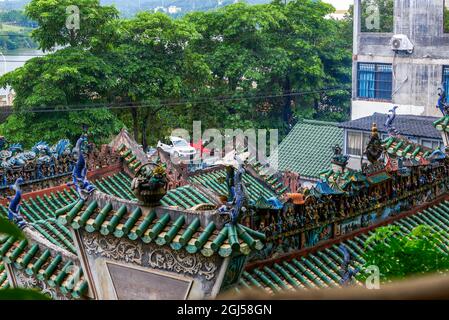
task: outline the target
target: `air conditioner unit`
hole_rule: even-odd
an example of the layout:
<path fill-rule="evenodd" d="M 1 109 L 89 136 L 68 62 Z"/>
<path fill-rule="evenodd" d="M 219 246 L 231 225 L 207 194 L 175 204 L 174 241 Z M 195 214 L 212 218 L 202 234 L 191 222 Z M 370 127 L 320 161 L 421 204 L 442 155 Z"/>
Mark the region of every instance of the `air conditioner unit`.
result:
<path fill-rule="evenodd" d="M 406 52 L 410 54 L 413 53 L 414 47 L 414 46 L 407 36 L 403 34 L 398 34 L 393 36 L 390 42 L 391 47 L 393 51 L 400 52 Z"/>

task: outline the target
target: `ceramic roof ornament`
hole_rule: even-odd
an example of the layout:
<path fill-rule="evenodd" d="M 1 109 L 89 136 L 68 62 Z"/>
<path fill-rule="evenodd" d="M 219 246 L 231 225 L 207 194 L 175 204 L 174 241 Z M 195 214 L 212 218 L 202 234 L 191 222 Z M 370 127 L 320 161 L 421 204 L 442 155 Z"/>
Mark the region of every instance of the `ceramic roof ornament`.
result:
<path fill-rule="evenodd" d="M 341 277 L 340 284 L 343 285 L 347 285 L 351 284 L 353 279 L 357 273 L 359 273 L 360 269 L 359 268 L 353 269 L 349 266 L 352 260 L 351 256 L 347 248 L 342 244 L 339 247 L 340 251 L 343 253 L 344 257 L 343 262 L 340 273 L 341 273 Z"/>
<path fill-rule="evenodd" d="M 393 125 L 396 118 L 396 111 L 398 108 L 398 106 L 394 106 L 393 109 L 389 110 L 389 113 L 386 121 L 384 125 L 387 129 L 388 132 L 390 136 L 395 136 L 399 135 L 399 133 L 398 131 Z"/>
<path fill-rule="evenodd" d="M 244 212 L 246 212 L 247 208 L 248 198 L 247 192 L 242 178 L 245 171 L 243 164 L 241 164 L 238 169 L 234 171 L 233 186 L 231 186 L 233 197 L 232 202 L 228 202 L 228 204 L 221 207 L 220 209 L 220 213 L 229 215 L 231 225 L 236 225 Z"/>
<path fill-rule="evenodd" d="M 376 123 L 373 123 L 372 129 L 372 133 L 370 139 L 366 148 L 365 153 L 367 157 L 371 164 L 377 163 L 382 155 L 383 153 L 382 141 L 379 137 L 378 131 Z"/>
<path fill-rule="evenodd" d="M 67 185 L 70 186 L 75 186 L 76 191 L 80 199 L 85 200 L 88 196 L 90 194 L 96 189 L 94 185 L 90 183 L 87 179 L 87 165 L 84 157 L 83 148 L 84 145 L 87 141 L 87 135 L 83 134 L 78 140 L 72 152 L 78 157 L 78 159 L 73 169 L 72 176 L 72 182 Z"/>
<path fill-rule="evenodd" d="M 15 196 L 12 198 L 7 198 L 10 199 L 10 203 L 8 207 L 8 218 L 12 221 L 21 229 L 25 228 L 27 224 L 23 218 L 20 213 L 20 210 L 21 206 L 20 205 L 22 197 L 22 191 L 20 185 L 24 182 L 23 178 L 19 177 L 15 182 L 15 184 L 10 186 L 11 189 L 15 190 Z"/>
<path fill-rule="evenodd" d="M 444 89 L 443 88 L 439 88 L 438 90 L 438 94 L 439 98 L 438 99 L 437 105 L 436 107 L 440 110 L 443 115 L 443 116 L 447 116 L 449 107 L 446 101 L 446 93 Z"/>
<path fill-rule="evenodd" d="M 147 163 L 139 168 L 131 184 L 131 188 L 134 194 L 143 204 L 147 206 L 151 206 L 158 205 L 160 201 L 166 194 L 167 180 L 165 167 L 152 163 Z"/>

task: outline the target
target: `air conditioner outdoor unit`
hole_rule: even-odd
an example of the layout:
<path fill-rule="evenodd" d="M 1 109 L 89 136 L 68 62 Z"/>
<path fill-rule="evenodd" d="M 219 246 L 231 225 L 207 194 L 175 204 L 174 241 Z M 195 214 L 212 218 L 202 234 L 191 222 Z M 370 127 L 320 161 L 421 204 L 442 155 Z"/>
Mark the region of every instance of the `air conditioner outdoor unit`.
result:
<path fill-rule="evenodd" d="M 390 42 L 392 50 L 396 51 L 397 52 L 406 52 L 410 54 L 413 53 L 414 47 L 414 46 L 407 36 L 403 34 L 398 34 L 393 36 Z"/>

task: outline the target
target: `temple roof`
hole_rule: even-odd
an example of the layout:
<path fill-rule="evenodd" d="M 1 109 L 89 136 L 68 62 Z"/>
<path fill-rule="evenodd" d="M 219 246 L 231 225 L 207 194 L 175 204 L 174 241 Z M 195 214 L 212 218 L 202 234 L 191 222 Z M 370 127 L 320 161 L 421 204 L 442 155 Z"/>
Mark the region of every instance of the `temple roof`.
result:
<path fill-rule="evenodd" d="M 339 244 L 335 244 L 328 247 L 302 256 L 294 257 L 286 257 L 278 260 L 274 263 L 266 263 L 253 268 L 247 269 L 240 280 L 240 289 L 254 287 L 262 289 L 270 293 L 274 293 L 284 290 L 290 290 L 314 288 L 338 287 L 341 278 L 340 273 L 343 260 L 343 255 L 339 248 Z M 444 231 L 449 228 L 449 201 L 444 202 L 411 216 L 395 221 L 393 225 L 399 226 L 401 235 L 410 234 L 411 230 L 419 225 L 426 225 L 431 227 L 436 231 Z M 352 266 L 356 267 L 364 264 L 363 254 L 365 250 L 364 244 L 373 231 L 366 233 L 342 242 L 350 253 L 353 260 Z M 443 232 L 442 246 L 441 247 L 445 252 L 449 252 L 449 235 L 445 232 Z"/>
<path fill-rule="evenodd" d="M 117 210 L 113 210 L 111 202 L 101 206 L 94 200 L 87 204 L 82 201 L 78 201 L 58 211 L 58 223 L 77 230 L 82 228 L 89 232 L 98 232 L 105 236 L 109 235 L 119 238 L 126 237 L 133 241 L 142 241 L 147 244 L 153 242 L 161 246 L 169 246 L 174 250 L 184 249 L 189 253 L 193 254 L 198 252 L 208 257 L 217 254 L 223 257 L 227 257 L 234 253 L 239 253 L 247 255 L 253 250 L 262 250 L 265 235 L 241 225 L 231 225 L 219 226 L 212 220 L 203 225 L 203 219 L 200 218 L 201 212 L 187 216 L 187 212 L 169 210 L 163 207 L 159 207 L 146 213 L 138 206 L 133 206 L 130 211 L 124 204 Z"/>
<path fill-rule="evenodd" d="M 219 179 L 224 179 L 226 176 L 226 172 L 224 168 L 218 168 L 218 169 L 200 172 L 189 177 L 188 181 L 193 184 L 198 184 L 212 191 L 217 195 L 228 195 L 227 187 L 225 183 L 220 183 Z M 266 200 L 273 197 L 278 197 L 278 193 L 270 185 L 266 185 L 248 173 L 243 174 L 243 181 L 247 186 L 248 193 L 250 200 L 255 203 L 262 197 L 266 199 Z M 278 188 L 279 192 L 285 191 L 280 182 L 275 178 L 270 179 L 268 176 L 267 180 L 272 182 Z"/>
<path fill-rule="evenodd" d="M 27 240 L 16 241 L 11 237 L 0 239 L 0 256 L 4 263 L 11 264 L 16 268 L 31 276 L 35 276 L 39 280 L 46 282 L 51 287 L 57 287 L 64 295 L 70 295 L 76 299 L 80 298 L 87 292 L 88 284 L 84 276 L 81 268 L 69 268 L 69 266 L 75 266 L 78 262 L 66 258 L 63 254 L 54 252 L 41 246 L 36 243 L 32 243 Z"/>
<path fill-rule="evenodd" d="M 10 287 L 9 280 L 8 282 L 7 274 L 4 263 L 0 259 L 0 289 L 6 289 Z"/>
<path fill-rule="evenodd" d="M 135 162 L 140 162 L 140 164 L 144 164 L 148 162 L 148 158 L 146 154 L 139 144 L 131 137 L 127 130 L 123 128 L 117 136 L 110 142 L 109 146 L 116 150 L 122 151 L 125 150 L 130 152 L 134 158 Z"/>
<path fill-rule="evenodd" d="M 178 207 L 184 209 L 189 209 L 199 205 L 206 204 L 214 205 L 214 202 L 207 197 L 202 191 L 195 187 L 190 185 L 185 186 L 181 187 L 168 191 L 166 195 L 162 198 L 161 203 L 164 206 L 173 206 Z"/>
<path fill-rule="evenodd" d="M 405 138 L 401 137 L 389 137 L 383 141 L 383 146 L 389 155 L 396 157 L 401 157 L 409 160 L 413 160 L 419 162 L 427 160 L 434 150 L 413 142 Z"/>
<path fill-rule="evenodd" d="M 318 179 L 322 170 L 330 165 L 333 154 L 332 147 L 336 145 L 343 146 L 343 130 L 335 123 L 307 120 L 300 120 L 280 144 L 276 155 L 271 157 L 269 161 L 278 161 L 278 165 L 279 171 L 290 171 L 295 172 L 306 178 Z"/>
<path fill-rule="evenodd" d="M 76 200 L 77 197 L 72 189 L 66 188 L 61 191 L 51 192 L 42 196 L 31 197 L 26 200 L 22 200 L 21 207 L 21 213 L 26 221 L 30 223 L 42 236 L 55 245 L 74 253 L 76 252 L 73 243 L 70 231 L 65 227 L 59 224 L 56 220 L 55 212 L 56 210 L 65 206 Z M 0 214 L 6 216 L 7 214 L 7 205 L 0 205 Z"/>
<path fill-rule="evenodd" d="M 284 186 L 279 175 L 279 172 L 275 174 L 272 173 L 264 167 L 261 163 L 257 161 L 253 161 L 250 159 L 249 163 L 254 170 L 258 177 L 262 179 L 277 195 L 281 195 L 285 192 L 286 192 L 288 188 Z"/>
<path fill-rule="evenodd" d="M 201 204 L 214 204 L 214 202 L 210 199 L 200 190 L 194 186 L 189 185 L 170 190 L 167 193 L 161 200 L 161 204 L 168 207 L 169 206 L 178 207 L 182 209 L 189 209 Z M 94 184 L 98 190 L 112 196 L 131 201 L 137 201 L 137 200 L 131 188 L 131 178 L 123 172 L 119 172 L 119 173 L 101 178 L 94 181 Z"/>
<path fill-rule="evenodd" d="M 122 144 L 118 147 L 117 151 L 118 151 L 120 156 L 123 157 L 125 165 L 126 165 L 131 172 L 132 173 L 136 173 L 136 170 L 144 163 L 133 150 L 126 145 Z"/>
<path fill-rule="evenodd" d="M 436 129 L 436 130 L 445 132 L 449 132 L 449 115 L 447 115 L 437 120 L 433 123 L 433 125 Z"/>

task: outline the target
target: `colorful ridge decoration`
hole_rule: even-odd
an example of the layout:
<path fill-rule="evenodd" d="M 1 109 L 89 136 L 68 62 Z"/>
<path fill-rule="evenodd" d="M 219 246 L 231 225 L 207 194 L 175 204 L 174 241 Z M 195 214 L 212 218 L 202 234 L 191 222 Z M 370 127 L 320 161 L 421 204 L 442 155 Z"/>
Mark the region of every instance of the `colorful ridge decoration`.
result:
<path fill-rule="evenodd" d="M 343 261 L 343 256 L 339 248 L 340 244 L 336 244 L 329 247 L 310 254 L 292 259 L 288 258 L 273 264 L 267 264 L 244 272 L 239 282 L 239 286 L 236 290 L 247 288 L 257 288 L 262 289 L 270 293 L 274 293 L 285 290 L 292 290 L 316 288 L 339 287 L 341 265 Z M 393 224 L 399 226 L 403 235 L 409 234 L 413 229 L 419 225 L 426 225 L 431 227 L 437 232 L 444 231 L 442 240 L 441 249 L 449 254 L 449 236 L 446 231 L 449 227 L 449 201 L 443 201 L 443 202 L 419 213 L 400 220 L 395 221 Z M 363 259 L 363 254 L 365 250 L 365 241 L 373 234 L 373 230 L 369 232 L 342 242 L 351 254 L 354 267 L 362 266 L 365 262 Z M 356 281 L 357 286 L 361 284 Z"/>
<path fill-rule="evenodd" d="M 402 157 L 406 159 L 421 162 L 427 160 L 434 150 L 431 149 L 418 144 L 416 144 L 407 139 L 398 137 L 389 137 L 383 141 L 383 146 L 386 151 L 390 155 L 394 157 Z"/>

